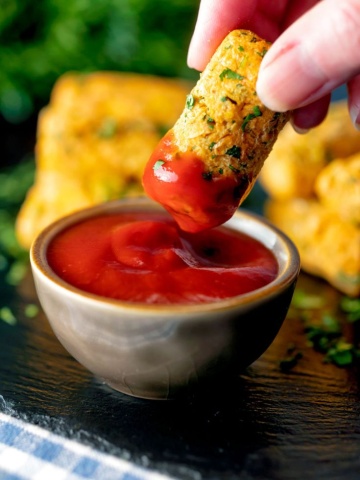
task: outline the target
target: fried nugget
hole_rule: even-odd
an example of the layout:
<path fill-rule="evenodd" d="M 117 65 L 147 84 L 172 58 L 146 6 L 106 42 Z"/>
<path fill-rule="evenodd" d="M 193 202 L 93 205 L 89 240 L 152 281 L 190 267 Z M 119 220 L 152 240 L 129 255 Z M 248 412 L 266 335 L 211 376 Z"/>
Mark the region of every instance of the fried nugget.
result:
<path fill-rule="evenodd" d="M 154 199 L 162 204 L 174 217 L 182 229 L 193 232 L 216 226 L 229 219 L 250 191 L 279 133 L 289 118 L 289 114 L 273 112 L 262 104 L 256 93 L 257 74 L 263 57 L 268 49 L 270 44 L 251 32 L 244 30 L 235 30 L 228 35 L 217 50 L 194 88 L 188 96 L 183 113 L 155 150 L 146 167 L 143 182 L 146 192 Z"/>
<path fill-rule="evenodd" d="M 302 268 L 309 273 L 323 278 L 345 294 L 352 296 L 358 296 L 360 292 L 360 229 L 353 224 L 345 221 L 315 200 L 295 198 L 285 201 L 271 200 L 267 202 L 265 209 L 266 216 L 292 239 L 300 251 Z"/>
<path fill-rule="evenodd" d="M 323 123 L 305 134 L 297 134 L 289 123 L 280 134 L 280 135 L 261 172 L 259 179 L 261 184 L 270 196 L 279 200 L 285 200 L 293 197 L 310 198 L 315 194 L 314 187 L 316 179 L 319 174 L 328 163 L 337 158 L 343 158 L 360 151 L 360 135 L 353 125 L 348 113 L 347 102 L 341 101 L 332 103 L 327 117 Z"/>
<path fill-rule="evenodd" d="M 360 225 L 360 153 L 344 158 L 334 160 L 324 168 L 316 178 L 314 189 L 320 202 L 343 219 L 356 225 Z"/>

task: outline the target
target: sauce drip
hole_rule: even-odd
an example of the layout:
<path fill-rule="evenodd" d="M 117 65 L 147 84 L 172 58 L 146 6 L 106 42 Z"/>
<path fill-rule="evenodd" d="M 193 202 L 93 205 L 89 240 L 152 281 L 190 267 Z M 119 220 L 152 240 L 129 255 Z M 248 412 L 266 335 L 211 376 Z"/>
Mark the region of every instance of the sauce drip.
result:
<path fill-rule="evenodd" d="M 244 234 L 225 227 L 221 227 L 195 234 L 186 233 L 180 230 L 177 224 L 165 213 L 133 212 L 134 213 L 104 215 L 86 220 L 68 228 L 56 236 L 49 245 L 47 256 L 50 265 L 59 277 L 78 288 L 93 294 L 136 303 L 159 304 L 190 304 L 212 302 L 246 293 L 264 286 L 275 278 L 278 268 L 276 260 L 272 253 L 258 241 Z"/>
<path fill-rule="evenodd" d="M 203 161 L 191 152 L 180 152 L 174 143 L 174 136 L 170 130 L 160 142 L 148 161 L 144 172 L 143 183 L 146 193 L 153 199 L 162 205 L 174 218 L 182 230 L 190 232 L 196 232 L 214 227 L 222 224 L 233 216 L 239 204 L 240 199 L 249 186 L 248 182 L 242 184 L 240 179 L 234 175 L 228 176 L 222 175 L 218 172 L 214 174 L 207 172 Z"/>

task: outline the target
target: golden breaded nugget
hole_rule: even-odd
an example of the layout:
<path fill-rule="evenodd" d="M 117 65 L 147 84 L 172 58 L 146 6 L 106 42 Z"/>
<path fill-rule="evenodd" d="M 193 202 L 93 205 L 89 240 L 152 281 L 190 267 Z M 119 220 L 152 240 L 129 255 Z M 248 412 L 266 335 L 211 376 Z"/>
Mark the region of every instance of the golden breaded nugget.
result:
<path fill-rule="evenodd" d="M 116 132 L 117 128 L 139 128 L 143 126 L 157 129 L 163 134 L 178 118 L 179 107 L 182 107 L 190 86 L 189 82 L 146 75 L 127 73 L 103 72 L 97 72 L 89 74 L 65 74 L 56 82 L 51 95 L 50 107 L 55 117 L 53 122 L 46 118 L 42 121 L 40 116 L 39 130 L 45 134 L 74 134 L 79 135 L 91 131 L 106 135 Z"/>
<path fill-rule="evenodd" d="M 315 190 L 320 202 L 330 210 L 335 212 L 346 221 L 360 225 L 360 152 L 356 154 L 342 159 L 335 159 L 322 170 L 316 179 L 315 184 Z"/>
<path fill-rule="evenodd" d="M 318 202 L 314 200 L 295 198 L 285 201 L 269 200 L 266 205 L 266 215 L 272 222 L 289 235 L 299 249 L 302 267 L 305 271 L 323 278 L 344 293 L 351 296 L 360 295 L 360 228 L 343 220 Z"/>
<path fill-rule="evenodd" d="M 262 60 L 270 44 L 248 30 L 235 30 L 228 35 L 217 50 L 194 88 L 188 96 L 185 108 L 174 126 L 163 139 L 151 157 L 145 170 L 143 182 L 146 192 L 165 207 L 174 217 L 182 229 L 194 232 L 221 224 L 232 216 L 239 204 L 249 193 L 279 133 L 289 118 L 289 113 L 277 113 L 269 110 L 262 104 L 255 91 L 258 71 Z"/>
<path fill-rule="evenodd" d="M 317 176 L 328 163 L 334 159 L 348 156 L 360 151 L 360 135 L 353 125 L 348 113 L 347 102 L 341 101 L 331 104 L 328 116 L 322 124 L 305 134 L 299 134 L 288 124 L 281 133 L 261 172 L 259 179 L 266 192 L 272 197 L 280 200 L 295 197 L 310 198 L 314 196 L 314 186 Z"/>
<path fill-rule="evenodd" d="M 102 72 L 87 75 L 77 74 L 67 74 L 60 78 L 54 87 L 49 105 L 41 111 L 38 122 L 36 152 L 36 174 L 35 183 L 28 195 L 18 215 L 16 226 L 17 237 L 23 247 L 29 248 L 34 237 L 47 225 L 58 218 L 81 208 L 135 193 L 143 193 L 141 179 L 146 162 L 163 134 L 177 119 L 182 110 L 185 98 L 190 88 L 188 82 L 142 75 Z"/>

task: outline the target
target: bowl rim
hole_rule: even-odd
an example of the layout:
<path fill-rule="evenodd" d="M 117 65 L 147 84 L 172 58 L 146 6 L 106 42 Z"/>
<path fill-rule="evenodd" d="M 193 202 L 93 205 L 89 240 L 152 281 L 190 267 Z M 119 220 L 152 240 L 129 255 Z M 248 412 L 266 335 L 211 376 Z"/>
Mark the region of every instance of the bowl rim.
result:
<path fill-rule="evenodd" d="M 250 308 L 252 304 L 259 304 L 277 295 L 296 281 L 300 270 L 300 258 L 298 250 L 290 238 L 263 216 L 243 208 L 237 210 L 231 219 L 223 225 L 233 230 L 236 222 L 245 221 L 255 224 L 260 228 L 264 228 L 275 236 L 277 245 L 281 248 L 283 267 L 279 262 L 279 256 L 272 251 L 278 262 L 279 272 L 275 279 L 262 287 L 247 293 L 216 301 L 193 304 L 151 304 L 139 302 L 132 302 L 114 299 L 87 292 L 72 285 L 64 280 L 53 271 L 47 260 L 47 248 L 54 237 L 63 230 L 83 220 L 102 214 L 115 213 L 121 207 L 131 210 L 166 211 L 162 206 L 145 196 L 134 196 L 105 202 L 97 205 L 78 210 L 53 222 L 43 229 L 33 242 L 30 249 L 30 261 L 34 278 L 37 274 L 46 282 L 56 288 L 59 292 L 76 299 L 86 301 L 90 304 L 110 308 L 119 308 L 136 313 L 143 309 L 144 313 L 161 315 L 215 312 L 219 312 L 237 307 L 242 308 Z M 266 246 L 262 240 L 240 229 L 236 229 L 255 238 Z"/>

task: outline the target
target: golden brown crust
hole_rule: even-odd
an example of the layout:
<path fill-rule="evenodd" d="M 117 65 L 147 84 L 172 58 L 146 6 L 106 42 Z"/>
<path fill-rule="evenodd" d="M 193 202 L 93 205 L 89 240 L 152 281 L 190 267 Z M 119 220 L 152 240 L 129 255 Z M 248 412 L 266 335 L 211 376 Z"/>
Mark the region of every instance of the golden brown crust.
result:
<path fill-rule="evenodd" d="M 333 160 L 325 167 L 316 178 L 314 189 L 321 204 L 325 206 L 344 220 L 360 226 L 360 153 L 345 158 Z"/>
<path fill-rule="evenodd" d="M 173 129 L 176 144 L 181 152 L 193 152 L 206 164 L 206 169 L 211 175 L 240 176 L 249 179 L 248 193 L 273 145 L 279 133 L 289 118 L 289 113 L 277 113 L 270 110 L 262 104 L 256 93 L 257 74 L 263 57 L 268 49 L 270 44 L 248 30 L 235 30 L 228 35 L 217 50 L 196 85 L 187 98 L 187 105 Z"/>
<path fill-rule="evenodd" d="M 360 151 L 360 133 L 353 126 L 349 115 L 346 101 L 341 101 L 331 104 L 328 116 L 322 124 L 305 134 L 297 134 L 289 123 L 280 134 L 261 172 L 259 179 L 263 187 L 272 198 L 283 200 L 294 197 L 310 198 L 315 196 L 314 186 L 317 176 L 328 163 L 337 158 L 344 158 Z"/>
<path fill-rule="evenodd" d="M 286 201 L 269 200 L 266 206 L 266 216 L 292 239 L 299 249 L 303 269 L 310 273 L 324 278 L 341 291 L 347 295 L 356 296 L 360 295 L 360 229 L 350 223 L 345 221 L 315 200 L 294 198 Z"/>
<path fill-rule="evenodd" d="M 303 270 L 322 277 L 345 294 L 360 295 L 360 134 L 353 126 L 349 116 L 346 100 L 331 104 L 328 117 L 321 125 L 303 135 L 296 134 L 289 124 L 281 133 L 260 175 L 261 182 L 271 197 L 266 208 L 266 215 L 292 238 L 300 251 Z"/>

